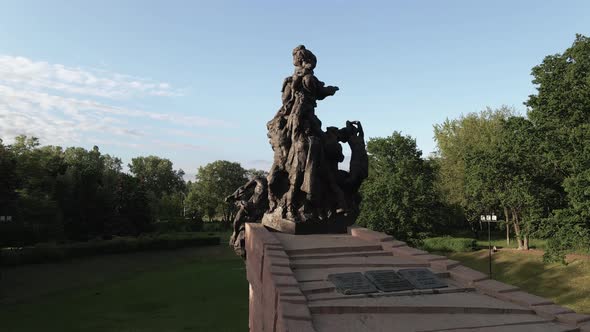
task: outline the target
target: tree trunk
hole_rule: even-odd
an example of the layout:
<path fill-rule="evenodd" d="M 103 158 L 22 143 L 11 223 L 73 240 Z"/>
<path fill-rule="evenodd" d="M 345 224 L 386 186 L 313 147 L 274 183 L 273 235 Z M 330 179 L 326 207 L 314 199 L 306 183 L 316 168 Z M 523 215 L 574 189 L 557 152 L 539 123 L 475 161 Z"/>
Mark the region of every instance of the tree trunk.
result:
<path fill-rule="evenodd" d="M 515 234 L 518 246 L 518 250 L 520 250 L 524 249 L 524 244 L 522 239 L 520 225 L 519 226 L 518 216 L 515 210 L 512 211 L 513 218 L 513 222 Z"/>
<path fill-rule="evenodd" d="M 507 247 L 511 246 L 510 245 L 510 226 L 509 222 L 510 218 L 509 217 L 509 213 L 508 208 L 504 207 L 504 211 L 506 227 L 506 237 Z"/>
<path fill-rule="evenodd" d="M 222 222 L 225 226 L 226 225 L 230 222 L 230 215 L 231 213 L 229 208 L 226 208 L 223 213 L 222 218 Z"/>
<path fill-rule="evenodd" d="M 524 226 L 526 231 L 524 236 L 523 237 L 523 249 L 525 250 L 529 250 L 529 243 L 530 225 L 528 224 Z"/>

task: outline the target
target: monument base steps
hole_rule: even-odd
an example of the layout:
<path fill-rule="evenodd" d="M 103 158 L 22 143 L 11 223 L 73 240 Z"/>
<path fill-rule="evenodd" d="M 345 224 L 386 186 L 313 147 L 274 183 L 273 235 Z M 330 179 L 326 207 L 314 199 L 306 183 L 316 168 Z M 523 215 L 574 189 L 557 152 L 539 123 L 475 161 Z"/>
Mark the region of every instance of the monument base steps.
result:
<path fill-rule="evenodd" d="M 556 305 L 551 301 L 522 291 L 517 287 L 489 279 L 487 275 L 463 266 L 457 262 L 410 247 L 388 235 L 358 227 L 350 227 L 347 234 L 319 234 L 299 235 L 271 232 L 262 224 L 246 223 L 247 275 L 250 286 L 249 321 L 250 332 L 276 332 L 283 331 L 301 332 L 384 331 L 431 331 L 520 332 L 524 331 L 557 332 L 577 331 L 590 332 L 590 316 L 576 313 L 569 309 Z M 447 287 L 404 290 L 389 292 L 379 291 L 367 294 L 346 295 L 340 292 L 328 276 L 346 273 L 366 273 L 372 271 L 399 271 L 409 268 L 430 270 Z M 371 272 L 371 276 L 385 275 Z"/>

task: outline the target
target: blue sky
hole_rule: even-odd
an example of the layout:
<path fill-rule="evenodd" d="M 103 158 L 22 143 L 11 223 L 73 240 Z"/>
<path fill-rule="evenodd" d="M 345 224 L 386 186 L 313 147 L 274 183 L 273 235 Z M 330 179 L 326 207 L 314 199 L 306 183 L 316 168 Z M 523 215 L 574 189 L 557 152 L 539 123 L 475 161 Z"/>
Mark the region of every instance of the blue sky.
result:
<path fill-rule="evenodd" d="M 192 175 L 199 166 L 220 159 L 239 161 L 244 167 L 269 168 L 273 154 L 266 136 L 266 124 L 280 107 L 280 90 L 283 78 L 292 74 L 291 49 L 303 43 L 319 57 L 315 76 L 326 83 L 341 87 L 335 96 L 320 102 L 316 111 L 324 125 L 342 126 L 346 120 L 361 120 L 368 137 L 388 136 L 395 130 L 414 137 L 425 155 L 435 150 L 432 126 L 450 118 L 489 107 L 512 106 L 524 114 L 523 101 L 534 91 L 529 70 L 547 55 L 561 52 L 573 42 L 576 33 L 590 35 L 589 1 L 258 1 L 3 1 L 0 12 L 0 137 L 7 143 L 18 133 L 39 136 L 44 144 L 91 147 L 96 143 L 103 152 L 118 156 L 128 163 L 133 156 L 153 154 L 171 159 L 177 167 Z"/>

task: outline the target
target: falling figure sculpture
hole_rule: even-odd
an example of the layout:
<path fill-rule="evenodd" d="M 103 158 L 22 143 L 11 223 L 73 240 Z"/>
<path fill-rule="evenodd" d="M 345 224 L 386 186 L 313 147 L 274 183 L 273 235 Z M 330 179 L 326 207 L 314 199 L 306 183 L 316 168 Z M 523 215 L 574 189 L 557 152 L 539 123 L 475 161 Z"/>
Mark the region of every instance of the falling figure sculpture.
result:
<path fill-rule="evenodd" d="M 268 208 L 267 178 L 261 177 L 255 177 L 237 189 L 233 194 L 226 197 L 224 201 L 228 202 L 233 201 L 238 211 L 234 219 L 233 228 L 233 232 L 230 238 L 230 245 L 238 255 L 244 258 L 246 257 L 245 246 L 245 222 L 258 222 Z"/>
<path fill-rule="evenodd" d="M 363 181 L 368 176 L 368 160 L 365 146 L 363 130 L 360 121 L 347 121 L 344 128 L 328 127 L 323 131 L 321 122 L 315 114 L 316 102 L 334 94 L 340 89 L 334 86 L 326 86 L 313 75 L 317 60 L 313 53 L 300 44 L 293 51 L 294 74 L 284 80 L 282 88 L 282 106 L 271 121 L 267 123 L 268 135 L 274 154 L 273 164 L 267 178 L 268 201 L 264 203 L 265 212 L 262 217 L 262 224 L 277 231 L 295 234 L 326 233 L 345 233 L 348 226 L 353 225 L 359 213 L 360 196 L 358 191 Z M 351 151 L 349 171 L 340 170 L 338 164 L 345 160 L 340 143 L 348 143 Z M 236 216 L 234 225 L 242 225 L 246 219 L 242 216 Z M 241 226 L 236 229 L 238 233 L 232 236 L 232 241 L 240 237 Z"/>

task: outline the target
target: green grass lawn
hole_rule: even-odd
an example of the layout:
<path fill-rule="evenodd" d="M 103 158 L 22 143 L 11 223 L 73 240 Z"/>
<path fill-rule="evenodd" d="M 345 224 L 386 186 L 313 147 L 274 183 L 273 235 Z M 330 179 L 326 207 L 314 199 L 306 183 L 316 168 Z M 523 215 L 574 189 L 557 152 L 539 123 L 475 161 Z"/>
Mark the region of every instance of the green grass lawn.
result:
<path fill-rule="evenodd" d="M 512 248 L 516 249 L 518 247 L 517 242 L 514 236 L 514 232 L 511 231 L 510 236 L 511 234 L 510 244 L 508 245 L 506 240 L 505 231 L 496 227 L 492 226 L 491 235 L 491 242 L 492 246 L 496 246 L 498 248 Z M 487 227 L 484 223 L 484 227 L 479 232 L 479 239 L 477 239 L 477 247 L 488 248 L 488 242 Z M 530 238 L 529 246 L 533 249 L 545 250 L 547 245 L 547 241 L 543 239 L 538 239 Z M 456 230 L 447 235 L 454 237 L 474 238 L 474 233 L 468 230 Z"/>
<path fill-rule="evenodd" d="M 507 245 L 507 242 L 505 238 L 491 238 L 491 245 L 500 248 L 511 248 L 515 249 L 519 247 L 515 238 L 511 239 L 510 244 L 511 245 Z M 530 239 L 529 246 L 532 249 L 546 250 L 547 241 L 543 239 Z M 480 238 L 477 242 L 477 246 L 480 247 L 487 248 L 489 243 L 487 239 L 487 234 L 484 236 L 480 236 Z"/>
<path fill-rule="evenodd" d="M 575 260 L 567 265 L 555 264 L 543 264 L 541 255 L 524 252 L 512 251 L 499 251 L 493 255 L 493 264 L 492 269 L 494 279 L 517 286 L 526 291 L 544 297 L 549 298 L 559 304 L 570 308 L 581 313 L 590 313 L 590 260 Z M 486 249 L 474 252 L 462 253 L 451 253 L 447 254 L 450 258 L 461 262 L 467 266 L 485 273 L 488 273 L 488 253 Z"/>
<path fill-rule="evenodd" d="M 248 286 L 245 274 L 244 263 L 226 246 L 193 248 L 187 257 L 181 260 L 165 258 L 160 267 L 120 274 L 115 273 L 104 282 L 55 291 L 50 294 L 41 295 L 10 304 L 0 304 L 0 330 L 4 332 L 15 331 L 102 331 L 159 331 L 246 331 L 248 327 Z M 140 253 L 148 256 L 143 260 L 150 261 L 150 254 L 157 258 L 158 253 Z M 141 263 L 141 259 L 133 260 Z M 64 273 L 69 269 L 66 265 Z"/>

